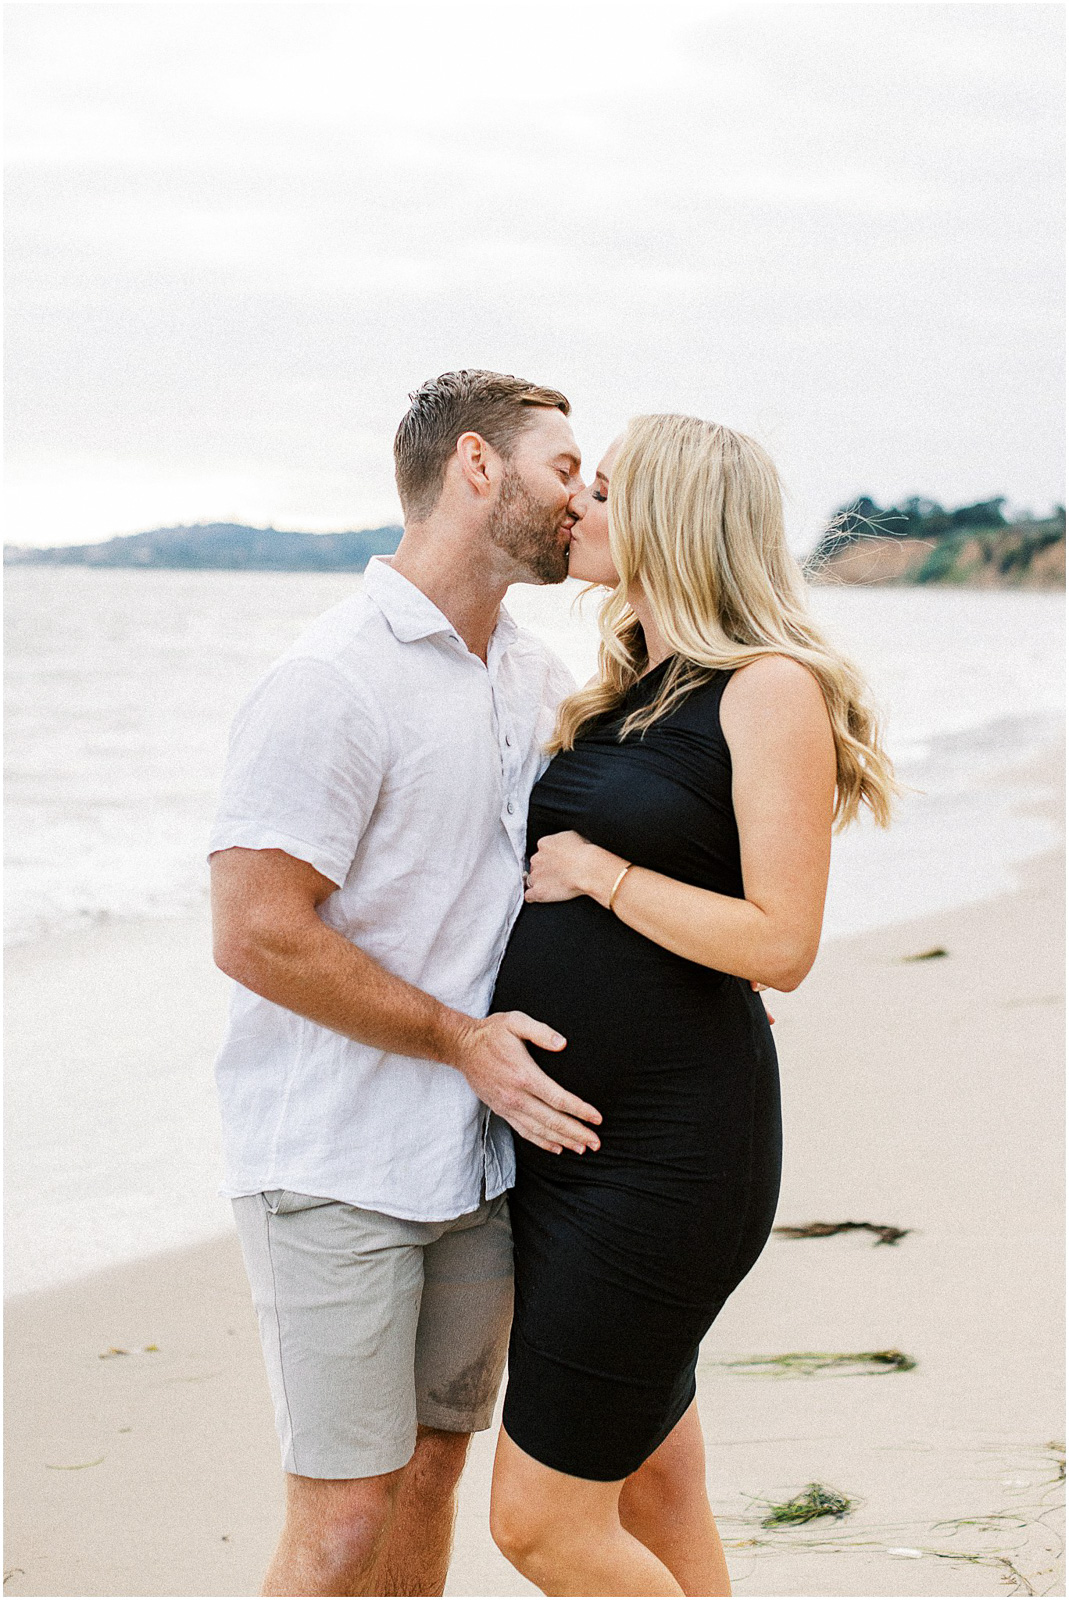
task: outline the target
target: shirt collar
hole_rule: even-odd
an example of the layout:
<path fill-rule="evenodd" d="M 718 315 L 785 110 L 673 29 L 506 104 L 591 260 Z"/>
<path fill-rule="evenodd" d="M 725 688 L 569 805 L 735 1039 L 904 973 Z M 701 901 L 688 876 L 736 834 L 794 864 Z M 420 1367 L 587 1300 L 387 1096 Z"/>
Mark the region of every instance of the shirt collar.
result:
<path fill-rule="evenodd" d="M 453 624 L 418 587 L 393 569 L 388 562 L 379 557 L 372 557 L 365 570 L 363 587 L 365 592 L 380 609 L 396 638 L 401 642 L 411 642 L 444 633 L 453 637 L 463 644 Z M 518 630 L 513 618 L 501 606 L 491 645 L 495 655 L 512 643 Z"/>

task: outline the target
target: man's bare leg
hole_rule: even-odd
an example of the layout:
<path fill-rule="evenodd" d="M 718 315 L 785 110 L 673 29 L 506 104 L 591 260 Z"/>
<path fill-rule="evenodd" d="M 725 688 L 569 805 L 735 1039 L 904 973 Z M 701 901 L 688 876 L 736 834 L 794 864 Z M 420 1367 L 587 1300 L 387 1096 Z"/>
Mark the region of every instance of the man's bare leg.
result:
<path fill-rule="evenodd" d="M 456 1492 L 471 1436 L 420 1428 L 414 1455 L 406 1467 L 388 1474 L 355 1479 L 318 1479 L 288 1475 L 286 1524 L 261 1592 L 266 1596 L 441 1596 L 449 1563 L 456 1508 Z"/>
<path fill-rule="evenodd" d="M 457 1488 L 466 1458 L 471 1435 L 421 1428 L 414 1457 L 402 1474 L 388 1533 L 375 1566 L 373 1593 L 385 1596 L 442 1596 L 451 1554 L 457 1503 Z"/>
<path fill-rule="evenodd" d="M 379 1592 L 368 1581 L 374 1574 L 377 1558 L 386 1542 L 403 1471 L 375 1476 L 350 1479 L 317 1479 L 287 1474 L 287 1505 L 284 1529 L 261 1591 L 266 1596 L 355 1596 Z"/>

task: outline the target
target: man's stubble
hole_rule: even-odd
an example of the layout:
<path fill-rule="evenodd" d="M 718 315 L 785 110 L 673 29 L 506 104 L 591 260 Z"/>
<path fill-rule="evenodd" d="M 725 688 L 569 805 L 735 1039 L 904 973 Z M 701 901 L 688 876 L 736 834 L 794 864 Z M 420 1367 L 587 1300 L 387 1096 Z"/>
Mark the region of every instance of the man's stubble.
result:
<path fill-rule="evenodd" d="M 530 573 L 534 581 L 546 584 L 562 583 L 568 573 L 568 547 L 562 540 L 560 528 L 561 518 L 559 511 L 552 511 L 539 503 L 530 492 L 520 474 L 506 466 L 489 528 L 491 541 Z"/>

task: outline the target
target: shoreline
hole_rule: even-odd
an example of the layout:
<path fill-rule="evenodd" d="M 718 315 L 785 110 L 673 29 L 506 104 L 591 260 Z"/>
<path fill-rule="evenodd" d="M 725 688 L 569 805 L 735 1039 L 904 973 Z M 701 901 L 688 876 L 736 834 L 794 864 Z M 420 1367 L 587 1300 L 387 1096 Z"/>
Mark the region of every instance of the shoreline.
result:
<path fill-rule="evenodd" d="M 698 1394 L 707 1436 L 710 1488 L 738 1595 L 915 1595 L 1028 1593 L 1056 1592 L 1058 1537 L 1050 1529 L 1061 1412 L 1060 1088 L 1061 854 L 1052 852 L 1016 867 L 1013 892 L 828 943 L 806 985 L 772 1000 L 782 1067 L 787 1144 L 779 1224 L 861 1219 L 911 1230 L 895 1247 L 875 1246 L 864 1232 L 801 1241 L 776 1236 L 703 1342 Z M 280 1523 L 282 1482 L 256 1328 L 234 1236 L 230 1234 L 10 1300 L 7 1307 L 7 1594 L 215 1595 L 255 1593 Z M 486 1524 L 493 1434 L 478 1436 L 464 1482 L 449 1594 L 532 1594 L 492 1546 Z M 847 1353 L 895 1348 L 917 1360 L 915 1370 L 870 1376 L 778 1376 L 740 1372 L 721 1363 L 797 1351 Z M 813 1480 L 830 1485 L 859 1502 L 847 1519 L 792 1529 L 763 1530 L 761 1501 L 785 1499 Z M 939 946 L 947 957 L 906 960 Z"/>

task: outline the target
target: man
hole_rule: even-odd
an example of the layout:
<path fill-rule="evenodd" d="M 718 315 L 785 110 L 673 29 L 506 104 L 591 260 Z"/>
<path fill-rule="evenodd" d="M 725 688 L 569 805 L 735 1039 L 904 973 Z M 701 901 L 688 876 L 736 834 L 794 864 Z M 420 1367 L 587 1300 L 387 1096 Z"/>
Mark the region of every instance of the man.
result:
<path fill-rule="evenodd" d="M 236 719 L 211 855 L 216 963 L 238 982 L 218 1067 L 227 1178 L 257 1310 L 287 1477 L 287 1522 L 265 1582 L 265 1594 L 442 1594 L 448 1565 L 457 1486 L 471 1432 L 489 1426 L 504 1360 L 511 1306 L 511 1248 L 505 1194 L 514 1174 L 510 1126 L 548 1150 L 597 1148 L 597 1111 L 561 1089 L 535 1065 L 523 1041 L 558 1050 L 566 1044 L 543 1019 L 485 1014 L 509 928 L 521 904 L 526 808 L 558 703 L 571 686 L 564 667 L 499 608 L 509 583 L 563 580 L 581 464 L 564 395 L 495 373 L 447 373 L 415 393 L 394 444 L 405 531 L 394 558 L 369 564 L 362 591 L 319 618 L 254 691 Z"/>

